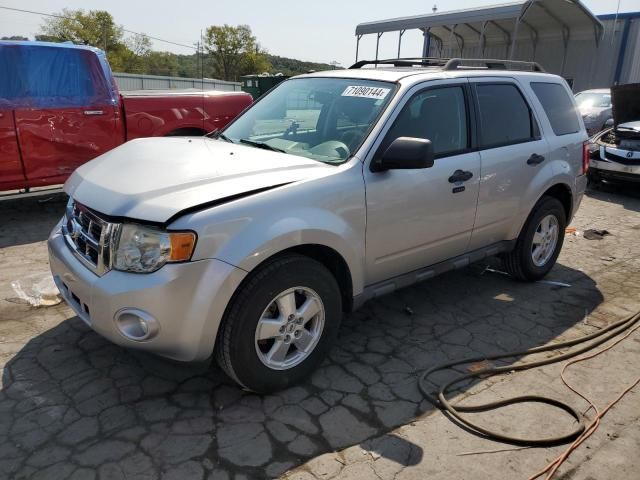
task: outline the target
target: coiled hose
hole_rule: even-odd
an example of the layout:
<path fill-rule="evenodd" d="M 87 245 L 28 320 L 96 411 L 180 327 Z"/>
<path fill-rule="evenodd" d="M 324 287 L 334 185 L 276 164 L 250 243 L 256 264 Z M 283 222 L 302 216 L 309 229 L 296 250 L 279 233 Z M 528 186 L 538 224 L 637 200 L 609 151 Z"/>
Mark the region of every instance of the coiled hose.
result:
<path fill-rule="evenodd" d="M 484 356 L 470 357 L 436 366 L 424 372 L 418 380 L 418 385 L 424 396 L 436 406 L 450 415 L 463 425 L 479 436 L 489 439 L 516 445 L 540 447 L 560 445 L 573 441 L 584 432 L 585 426 L 581 415 L 568 404 L 552 398 L 535 395 L 527 395 L 486 403 L 471 405 L 452 404 L 446 399 L 446 395 L 454 385 L 476 377 L 489 377 L 510 372 L 527 370 L 563 361 L 575 357 L 604 343 L 636 324 L 640 319 L 640 312 L 608 325 L 598 332 L 572 340 L 525 350 Z M 565 411 L 575 419 L 578 425 L 573 431 L 564 435 L 539 439 L 511 436 L 485 428 L 473 422 L 461 413 L 466 412 L 484 412 L 510 405 L 529 402 L 544 403 Z M 430 392 L 427 383 L 428 377 L 435 372 L 470 363 L 516 357 L 558 350 L 591 341 L 592 342 L 575 350 L 542 360 L 513 365 L 486 368 L 460 375 L 440 387 L 436 397 Z"/>

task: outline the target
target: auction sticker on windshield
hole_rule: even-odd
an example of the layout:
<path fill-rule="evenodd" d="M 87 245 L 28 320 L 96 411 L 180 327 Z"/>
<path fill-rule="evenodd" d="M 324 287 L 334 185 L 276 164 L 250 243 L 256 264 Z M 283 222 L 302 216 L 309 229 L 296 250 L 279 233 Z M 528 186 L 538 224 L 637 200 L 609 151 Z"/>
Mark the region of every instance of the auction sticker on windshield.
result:
<path fill-rule="evenodd" d="M 367 98 L 376 99 L 384 99 L 387 95 L 391 89 L 387 88 L 364 86 L 347 86 L 345 90 L 343 91 L 342 96 L 353 97 Z"/>

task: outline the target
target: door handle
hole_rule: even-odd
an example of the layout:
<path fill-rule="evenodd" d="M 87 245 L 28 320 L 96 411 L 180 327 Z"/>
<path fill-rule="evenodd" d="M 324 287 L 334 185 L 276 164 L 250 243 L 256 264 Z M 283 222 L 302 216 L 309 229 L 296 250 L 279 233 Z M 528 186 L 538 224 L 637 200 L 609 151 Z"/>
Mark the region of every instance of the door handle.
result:
<path fill-rule="evenodd" d="M 527 163 L 529 165 L 537 165 L 541 163 L 545 160 L 545 157 L 541 155 L 534 153 L 528 158 Z"/>
<path fill-rule="evenodd" d="M 101 110 L 86 110 L 83 112 L 85 116 L 94 116 L 103 115 L 105 111 Z"/>
<path fill-rule="evenodd" d="M 465 182 L 469 180 L 473 177 L 473 173 L 469 171 L 465 171 L 458 169 L 447 179 L 451 183 Z"/>

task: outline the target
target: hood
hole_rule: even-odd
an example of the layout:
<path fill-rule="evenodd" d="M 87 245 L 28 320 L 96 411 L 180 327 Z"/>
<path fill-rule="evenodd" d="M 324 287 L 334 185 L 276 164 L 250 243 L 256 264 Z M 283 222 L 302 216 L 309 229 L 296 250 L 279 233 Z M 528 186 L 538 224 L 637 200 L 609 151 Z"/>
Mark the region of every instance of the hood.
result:
<path fill-rule="evenodd" d="M 633 84 L 619 85 L 611 88 L 612 96 L 614 126 L 626 123 L 640 120 L 640 83 Z"/>
<path fill-rule="evenodd" d="M 168 137 L 139 139 L 128 142 L 85 164 L 77 169 L 65 184 L 65 191 L 78 202 L 106 215 L 163 223 L 182 211 L 206 204 L 220 202 L 294 182 L 325 175 L 333 171 L 334 167 L 298 156 L 258 149 L 203 137 Z"/>
<path fill-rule="evenodd" d="M 589 115 L 594 116 L 598 116 L 604 113 L 608 113 L 611 111 L 611 107 L 600 107 L 594 106 L 588 105 L 590 106 L 580 106 L 578 107 L 580 114 L 584 117 Z"/>

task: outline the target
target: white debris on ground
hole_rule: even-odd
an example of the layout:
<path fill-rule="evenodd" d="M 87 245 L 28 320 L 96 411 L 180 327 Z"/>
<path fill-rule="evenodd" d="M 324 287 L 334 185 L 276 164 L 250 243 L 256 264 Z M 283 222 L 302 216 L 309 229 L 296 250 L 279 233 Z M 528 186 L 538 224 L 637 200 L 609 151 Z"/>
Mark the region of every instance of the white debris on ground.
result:
<path fill-rule="evenodd" d="M 50 272 L 43 272 L 32 274 L 20 279 L 11 282 L 11 286 L 17 297 L 6 299 L 15 303 L 21 303 L 28 304 L 34 307 L 45 307 L 59 304 L 62 300 L 59 290 L 55 284 Z"/>

